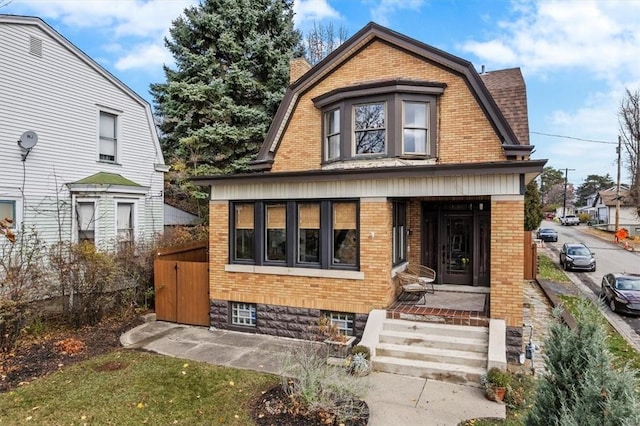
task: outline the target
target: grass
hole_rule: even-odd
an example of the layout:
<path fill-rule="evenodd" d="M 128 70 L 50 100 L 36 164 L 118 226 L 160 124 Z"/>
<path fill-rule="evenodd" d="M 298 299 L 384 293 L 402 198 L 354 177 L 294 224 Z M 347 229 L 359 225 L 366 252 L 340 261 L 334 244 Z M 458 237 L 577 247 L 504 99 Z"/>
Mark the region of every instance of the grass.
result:
<path fill-rule="evenodd" d="M 259 390 L 266 390 L 280 382 L 278 377 L 253 371 L 241 370 L 182 360 L 148 353 L 120 350 L 67 368 L 6 393 L 0 395 L 0 425 L 29 424 L 45 425 L 76 424 L 123 424 L 242 425 L 253 424 L 248 405 Z"/>
<path fill-rule="evenodd" d="M 571 282 L 567 275 L 560 269 L 558 267 L 547 255 L 541 254 L 538 258 L 538 277 L 540 278 L 558 282 L 563 283 L 569 283 Z"/>

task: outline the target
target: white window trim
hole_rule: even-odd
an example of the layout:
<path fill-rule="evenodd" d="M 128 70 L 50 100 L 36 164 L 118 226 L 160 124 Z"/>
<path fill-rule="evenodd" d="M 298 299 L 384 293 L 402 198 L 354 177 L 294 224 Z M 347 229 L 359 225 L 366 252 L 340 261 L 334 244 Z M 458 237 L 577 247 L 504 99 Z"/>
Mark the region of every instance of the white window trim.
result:
<path fill-rule="evenodd" d="M 133 242 L 134 244 L 139 241 L 140 224 L 139 215 L 139 205 L 140 200 L 136 198 L 114 198 L 114 213 L 113 222 L 114 230 L 113 234 L 117 247 L 118 241 L 118 225 L 117 220 L 118 204 L 133 204 Z"/>
<path fill-rule="evenodd" d="M 72 236 L 71 241 L 75 243 L 79 243 L 78 239 L 77 212 L 77 203 L 93 203 L 94 205 L 95 218 L 94 221 L 94 243 L 97 248 L 100 244 L 100 227 L 99 200 L 98 198 L 78 197 L 76 195 L 72 195 Z"/>
<path fill-rule="evenodd" d="M 21 230 L 24 219 L 23 200 L 21 196 L 17 195 L 7 195 L 4 191 L 0 190 L 0 200 L 5 201 L 9 201 L 15 203 L 15 217 L 14 224 L 12 229 L 14 233 L 18 233 Z"/>
<path fill-rule="evenodd" d="M 97 108 L 96 113 L 96 158 L 97 162 L 111 164 L 121 164 L 122 146 L 122 129 L 123 111 L 107 107 L 100 105 L 96 105 Z M 116 116 L 116 137 L 115 162 L 100 159 L 100 112 L 111 114 Z"/>

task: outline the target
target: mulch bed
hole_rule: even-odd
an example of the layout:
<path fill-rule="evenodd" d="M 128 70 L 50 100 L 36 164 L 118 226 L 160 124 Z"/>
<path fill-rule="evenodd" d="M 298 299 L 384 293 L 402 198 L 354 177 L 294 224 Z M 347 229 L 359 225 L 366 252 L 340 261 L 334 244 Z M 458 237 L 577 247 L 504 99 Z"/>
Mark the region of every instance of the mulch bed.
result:
<path fill-rule="evenodd" d="M 261 426 L 278 426 L 282 425 L 293 426 L 367 426 L 369 419 L 369 409 L 365 401 L 359 400 L 350 401 L 359 409 L 350 419 L 340 422 L 330 413 L 320 411 L 311 413 L 307 412 L 302 406 L 291 398 L 286 393 L 281 385 L 277 385 L 264 393 L 254 400 L 251 407 L 252 416 L 256 425 Z"/>
<path fill-rule="evenodd" d="M 76 330 L 71 329 L 61 324 L 53 324 L 45 334 L 37 337 L 26 335 L 21 338 L 14 350 L 6 353 L 0 353 L 0 392 L 5 392 L 65 367 L 112 351 L 122 347 L 119 340 L 121 334 L 144 322 L 139 315 L 122 318 L 109 318 L 105 319 L 95 326 L 86 326 Z"/>

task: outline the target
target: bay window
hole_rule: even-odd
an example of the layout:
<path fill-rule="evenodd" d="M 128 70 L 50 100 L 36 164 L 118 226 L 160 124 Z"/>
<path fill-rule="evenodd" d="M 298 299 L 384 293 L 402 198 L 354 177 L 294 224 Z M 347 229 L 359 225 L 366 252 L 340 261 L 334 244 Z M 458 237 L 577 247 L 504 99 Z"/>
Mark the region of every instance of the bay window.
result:
<path fill-rule="evenodd" d="M 88 242 L 95 245 L 95 228 L 96 220 L 95 211 L 96 211 L 94 202 L 78 202 L 76 206 L 77 239 L 78 242 Z"/>
<path fill-rule="evenodd" d="M 334 90 L 313 99 L 315 107 L 322 111 L 323 161 L 355 160 L 385 157 L 394 158 L 430 159 L 436 157 L 436 116 L 438 96 L 443 94 L 446 87 L 445 83 L 405 80 L 392 80 L 365 84 L 361 84 Z"/>

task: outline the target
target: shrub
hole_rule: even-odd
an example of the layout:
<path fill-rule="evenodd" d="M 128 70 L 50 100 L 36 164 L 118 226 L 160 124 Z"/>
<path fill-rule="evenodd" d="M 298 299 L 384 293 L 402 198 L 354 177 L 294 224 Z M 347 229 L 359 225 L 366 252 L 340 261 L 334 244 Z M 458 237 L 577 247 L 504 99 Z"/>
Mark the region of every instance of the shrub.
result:
<path fill-rule="evenodd" d="M 601 321 L 597 309 L 588 301 L 583 301 L 575 306 L 577 327 L 573 330 L 559 321 L 552 323 L 543 354 L 547 371 L 539 380 L 533 407 L 526 417 L 525 425 L 532 426 L 555 424 L 562 425 L 607 425 L 640 424 L 640 408 L 637 398 L 638 383 L 628 368 L 616 369 L 612 367 L 612 358 L 606 346 L 606 331 Z M 559 316 L 560 311 L 556 310 L 555 315 Z"/>
<path fill-rule="evenodd" d="M 13 349 L 23 327 L 26 317 L 23 304 L 4 298 L 0 298 L 0 352 L 8 352 Z"/>
<path fill-rule="evenodd" d="M 511 375 L 508 371 L 500 369 L 496 367 L 492 367 L 487 373 L 486 379 L 488 385 L 496 387 L 508 387 L 511 383 Z"/>
<path fill-rule="evenodd" d="M 364 357 L 368 362 L 370 359 L 370 350 L 367 346 L 361 345 L 355 345 L 351 350 L 351 354 L 355 356 L 356 355 L 360 354 L 364 356 Z"/>

